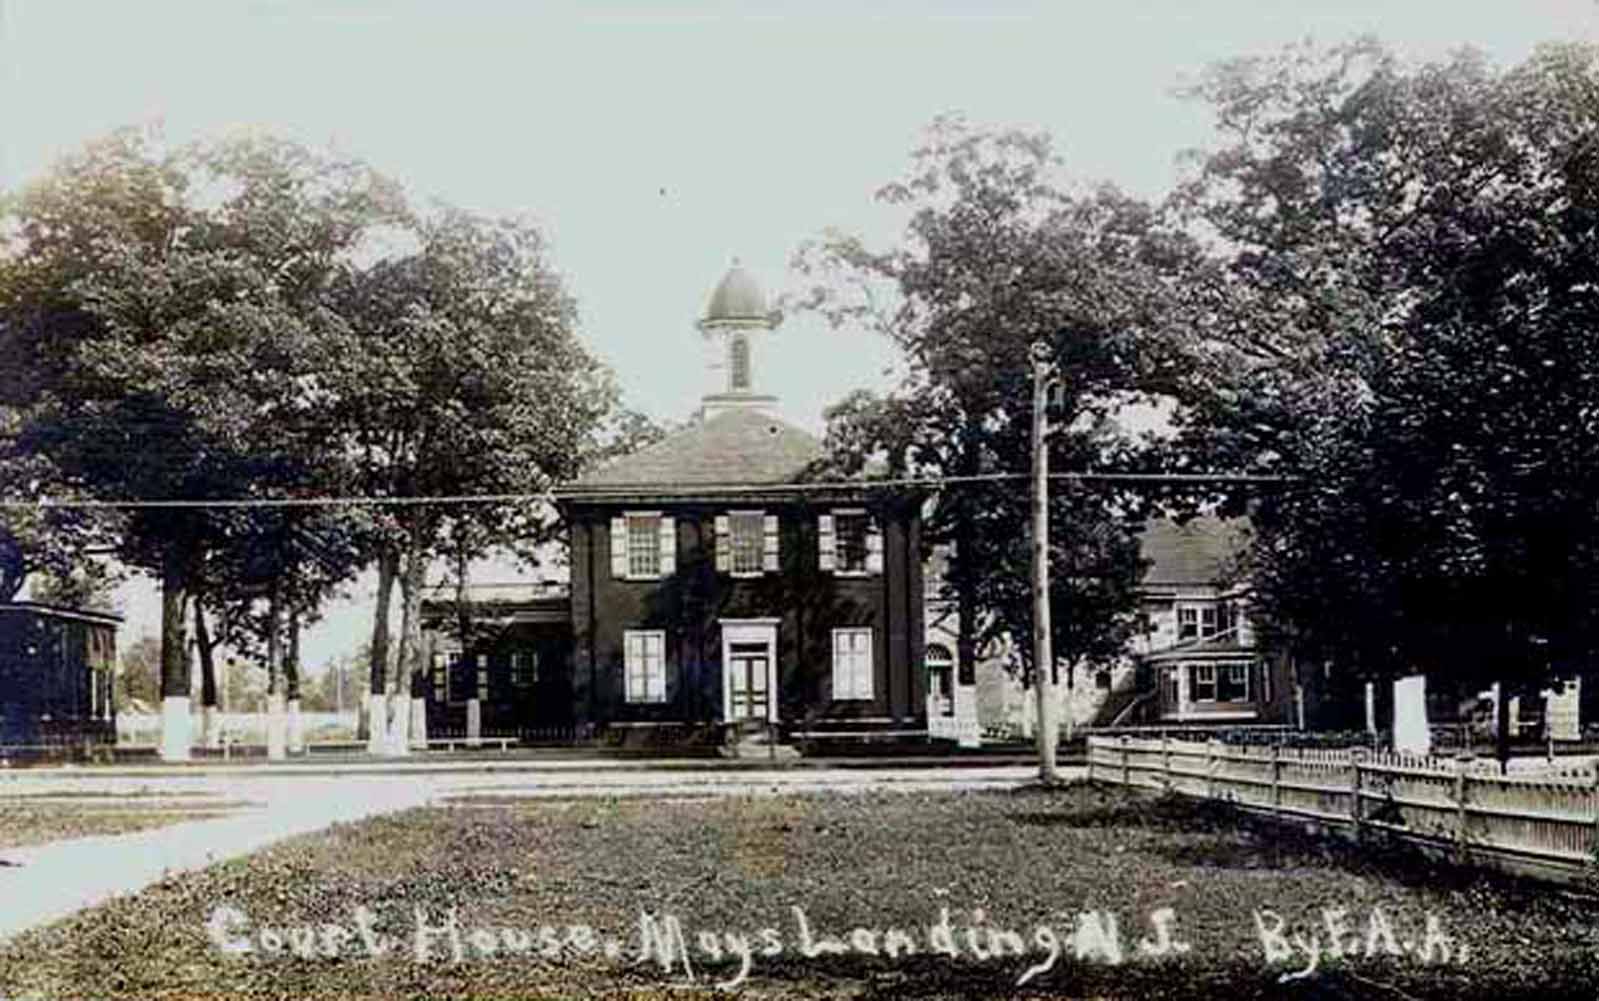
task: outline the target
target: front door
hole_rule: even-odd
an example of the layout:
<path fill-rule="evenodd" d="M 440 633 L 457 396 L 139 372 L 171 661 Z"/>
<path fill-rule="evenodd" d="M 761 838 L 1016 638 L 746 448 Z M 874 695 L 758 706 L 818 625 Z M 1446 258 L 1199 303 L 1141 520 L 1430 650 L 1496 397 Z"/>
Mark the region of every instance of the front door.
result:
<path fill-rule="evenodd" d="M 769 652 L 765 643 L 731 643 L 730 648 L 729 678 L 730 698 L 730 722 L 745 719 L 763 720 L 768 717 L 769 709 L 768 677 L 770 666 Z"/>
<path fill-rule="evenodd" d="M 723 719 L 728 722 L 751 720 L 777 722 L 777 707 L 776 634 L 778 619 L 720 619 L 722 633 L 723 701 Z"/>

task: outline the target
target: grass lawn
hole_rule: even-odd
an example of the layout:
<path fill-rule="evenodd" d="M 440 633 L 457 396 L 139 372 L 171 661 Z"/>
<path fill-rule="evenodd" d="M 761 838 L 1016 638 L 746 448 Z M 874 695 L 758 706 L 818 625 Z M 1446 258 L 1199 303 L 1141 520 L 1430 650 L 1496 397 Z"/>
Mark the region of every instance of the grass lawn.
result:
<path fill-rule="evenodd" d="M 1592 997 L 1599 980 L 1599 903 L 1552 889 L 1434 870 L 1370 846 L 1364 853 L 1236 817 L 1217 807 L 1078 785 L 1063 792 L 484 803 L 398 814 L 295 839 L 251 858 L 180 877 L 15 940 L 0 953 L 0 997 L 19 998 L 371 998 L 694 997 L 749 971 L 736 990 L 757 997 L 824 997 L 1407 998 Z M 680 927 L 694 979 L 678 957 L 639 962 L 643 912 L 664 941 Z M 417 956 L 418 926 L 429 956 Z"/>
<path fill-rule="evenodd" d="M 222 816 L 238 803 L 187 796 L 180 799 L 138 794 L 76 793 L 43 794 L 0 797 L 0 852 L 9 849 L 95 835 L 112 835 L 168 826 L 182 822 Z"/>

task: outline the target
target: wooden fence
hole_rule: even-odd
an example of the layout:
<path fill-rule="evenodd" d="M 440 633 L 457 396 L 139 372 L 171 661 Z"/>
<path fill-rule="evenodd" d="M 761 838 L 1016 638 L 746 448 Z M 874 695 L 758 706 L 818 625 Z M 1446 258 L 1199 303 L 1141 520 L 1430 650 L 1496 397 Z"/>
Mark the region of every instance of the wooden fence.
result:
<path fill-rule="evenodd" d="M 1432 851 L 1529 874 L 1566 879 L 1583 872 L 1599 858 L 1599 772 L 1592 764 L 1501 775 L 1495 761 L 1465 757 L 1443 758 L 1366 751 L 1229 745 L 1214 741 L 1091 736 L 1086 743 L 1089 778 L 1228 802 L 1287 820 L 1309 821 L 1327 827 L 1390 833 Z"/>

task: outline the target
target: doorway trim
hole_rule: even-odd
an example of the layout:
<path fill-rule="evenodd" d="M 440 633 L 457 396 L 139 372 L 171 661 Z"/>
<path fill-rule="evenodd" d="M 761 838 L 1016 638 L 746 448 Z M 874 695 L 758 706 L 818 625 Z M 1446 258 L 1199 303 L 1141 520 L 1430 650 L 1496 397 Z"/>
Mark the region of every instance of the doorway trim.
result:
<path fill-rule="evenodd" d="M 769 722 L 778 723 L 778 665 L 776 653 L 776 637 L 779 617 L 739 619 L 718 619 L 721 630 L 721 664 L 723 699 L 723 722 L 731 722 L 732 698 L 732 664 L 731 647 L 733 643 L 765 644 L 767 652 L 767 718 Z"/>

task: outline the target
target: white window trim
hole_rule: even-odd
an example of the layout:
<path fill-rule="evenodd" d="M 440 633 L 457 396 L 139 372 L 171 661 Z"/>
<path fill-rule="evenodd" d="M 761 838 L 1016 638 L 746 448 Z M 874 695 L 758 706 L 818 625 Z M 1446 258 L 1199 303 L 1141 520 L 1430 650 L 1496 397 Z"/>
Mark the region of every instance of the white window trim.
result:
<path fill-rule="evenodd" d="M 830 654 L 832 673 L 832 687 L 831 696 L 833 701 L 871 701 L 876 697 L 875 688 L 875 654 L 876 648 L 875 629 L 869 626 L 835 628 L 831 630 L 830 644 Z M 858 692 L 858 686 L 848 694 L 840 694 L 839 678 L 838 641 L 841 634 L 860 634 L 865 633 L 867 640 L 865 682 L 865 694 Z"/>
<path fill-rule="evenodd" d="M 623 636 L 622 694 L 624 703 L 634 705 L 658 705 L 667 703 L 667 658 L 666 635 L 664 630 L 625 630 Z M 629 682 L 634 666 L 629 660 L 630 641 L 634 636 L 646 641 L 652 637 L 658 638 L 660 642 L 660 688 L 659 697 L 651 697 L 649 690 L 647 662 L 638 666 L 645 671 L 644 681 L 645 697 L 636 699 L 632 697 L 632 687 Z"/>

